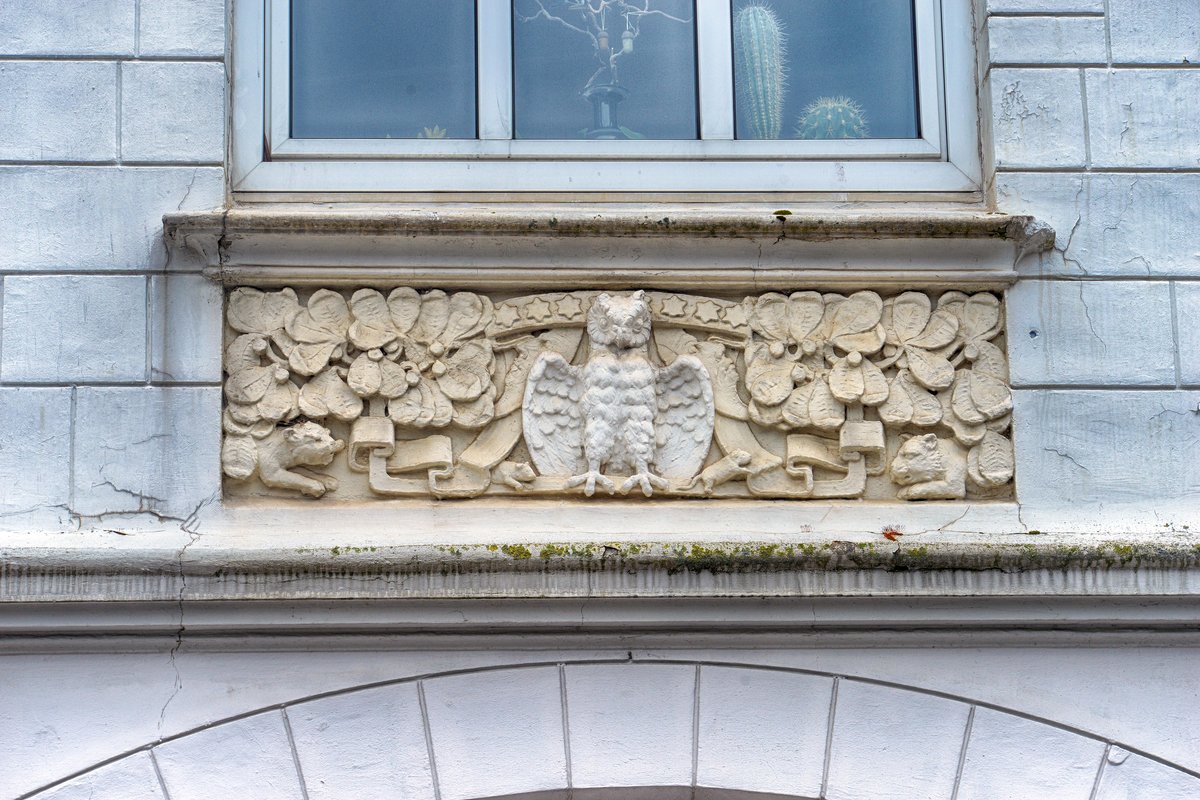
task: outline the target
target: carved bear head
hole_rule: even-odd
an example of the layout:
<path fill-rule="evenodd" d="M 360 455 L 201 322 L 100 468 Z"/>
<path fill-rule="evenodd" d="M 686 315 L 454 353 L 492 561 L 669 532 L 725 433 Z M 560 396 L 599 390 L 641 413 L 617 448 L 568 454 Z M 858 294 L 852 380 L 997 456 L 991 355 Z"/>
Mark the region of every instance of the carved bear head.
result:
<path fill-rule="evenodd" d="M 946 477 L 947 469 L 944 456 L 937 436 L 932 433 L 911 437 L 904 442 L 890 465 L 890 473 L 893 481 L 898 485 L 907 486 L 941 480 Z"/>

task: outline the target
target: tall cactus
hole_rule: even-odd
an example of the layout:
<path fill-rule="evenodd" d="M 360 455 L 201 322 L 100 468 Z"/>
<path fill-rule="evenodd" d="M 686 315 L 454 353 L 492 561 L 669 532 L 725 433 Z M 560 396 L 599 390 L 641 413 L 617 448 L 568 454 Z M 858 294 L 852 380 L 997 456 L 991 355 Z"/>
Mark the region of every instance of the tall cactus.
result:
<path fill-rule="evenodd" d="M 758 4 L 745 5 L 738 11 L 734 21 L 734 50 L 740 94 L 749 117 L 748 124 L 751 139 L 778 139 L 781 133 L 783 101 L 786 85 L 784 33 L 778 18 L 769 7 Z"/>
<path fill-rule="evenodd" d="M 861 106 L 850 98 L 842 97 L 821 97 L 805 108 L 795 130 L 795 136 L 799 139 L 833 139 L 866 138 L 868 134 L 868 125 Z"/>

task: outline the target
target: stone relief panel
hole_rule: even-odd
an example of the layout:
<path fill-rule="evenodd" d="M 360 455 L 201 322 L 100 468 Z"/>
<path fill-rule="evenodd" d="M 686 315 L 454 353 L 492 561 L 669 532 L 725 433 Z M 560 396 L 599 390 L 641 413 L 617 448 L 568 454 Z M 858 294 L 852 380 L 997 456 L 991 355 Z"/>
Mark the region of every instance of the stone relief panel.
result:
<path fill-rule="evenodd" d="M 227 297 L 222 461 L 228 495 L 321 496 L 328 501 L 394 497 L 559 496 L 600 497 L 925 500 L 1011 499 L 1014 458 L 1009 434 L 1012 404 L 1005 353 L 1002 299 L 992 292 L 822 293 L 814 290 L 724 298 L 674 292 L 555 292 L 517 297 L 413 288 L 270 292 L 243 286 Z"/>

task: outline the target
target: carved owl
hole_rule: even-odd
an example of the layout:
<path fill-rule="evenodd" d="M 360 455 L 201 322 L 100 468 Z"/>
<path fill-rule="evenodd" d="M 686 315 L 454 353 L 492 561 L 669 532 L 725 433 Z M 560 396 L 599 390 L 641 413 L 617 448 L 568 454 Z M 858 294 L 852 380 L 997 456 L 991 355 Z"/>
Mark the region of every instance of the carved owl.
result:
<path fill-rule="evenodd" d="M 557 352 L 541 353 L 530 373 L 526 388 L 523 417 L 525 441 L 540 475 L 568 476 L 567 487 L 582 485 L 590 497 L 598 484 L 611 494 L 618 488 L 604 473 L 630 476 L 619 489 L 624 494 L 637 485 L 647 497 L 656 489 L 668 489 L 670 479 L 690 479 L 701 469 L 710 448 L 714 422 L 714 399 L 709 375 L 700 360 L 690 355 L 679 356 L 668 366 L 660 368 L 650 360 L 651 312 L 643 290 L 628 296 L 599 295 L 591 304 L 586 322 L 591 349 L 583 366 L 573 366 Z"/>

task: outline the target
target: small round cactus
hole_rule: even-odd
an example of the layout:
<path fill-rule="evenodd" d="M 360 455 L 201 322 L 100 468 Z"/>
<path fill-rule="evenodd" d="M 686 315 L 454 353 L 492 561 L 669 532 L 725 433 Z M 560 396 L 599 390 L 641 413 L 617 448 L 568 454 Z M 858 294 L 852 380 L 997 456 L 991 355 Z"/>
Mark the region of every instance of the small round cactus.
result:
<path fill-rule="evenodd" d="M 809 140 L 830 139 L 866 138 L 868 134 L 868 125 L 861 106 L 851 98 L 839 97 L 820 97 L 805 109 L 797 125 L 795 132 L 796 138 Z"/>
<path fill-rule="evenodd" d="M 752 4 L 739 9 L 734 20 L 734 51 L 739 92 L 748 116 L 748 130 L 752 139 L 779 139 L 782 127 L 783 98 L 786 88 L 784 37 L 781 24 L 773 11 L 764 5 Z"/>

